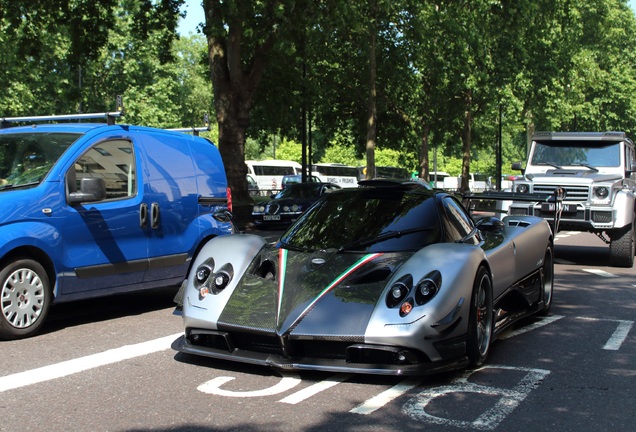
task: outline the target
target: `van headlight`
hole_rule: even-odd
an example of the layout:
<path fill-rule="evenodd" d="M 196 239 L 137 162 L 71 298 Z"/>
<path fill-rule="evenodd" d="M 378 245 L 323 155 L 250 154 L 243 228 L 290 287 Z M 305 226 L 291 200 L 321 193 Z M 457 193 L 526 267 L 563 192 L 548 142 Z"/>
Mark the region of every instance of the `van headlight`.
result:
<path fill-rule="evenodd" d="M 515 190 L 518 193 L 528 193 L 530 189 L 528 184 L 524 183 L 520 183 L 522 184 L 517 184 Z"/>

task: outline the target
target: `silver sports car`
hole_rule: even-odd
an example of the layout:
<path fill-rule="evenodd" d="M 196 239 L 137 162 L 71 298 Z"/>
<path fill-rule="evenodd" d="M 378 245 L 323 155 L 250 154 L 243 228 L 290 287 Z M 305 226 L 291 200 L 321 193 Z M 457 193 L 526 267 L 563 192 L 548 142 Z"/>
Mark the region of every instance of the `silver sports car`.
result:
<path fill-rule="evenodd" d="M 215 238 L 206 245 L 193 264 L 193 270 L 182 288 L 182 313 L 186 332 L 173 343 L 173 348 L 184 353 L 293 370 L 315 370 L 394 375 L 414 375 L 483 364 L 491 343 L 500 331 L 522 317 L 537 313 L 547 314 L 551 306 L 553 286 L 553 232 L 544 219 L 530 216 L 483 217 L 476 221 L 456 197 L 441 191 L 433 191 L 416 181 L 371 181 L 360 182 L 360 187 L 338 190 L 321 198 L 272 245 L 258 235 L 240 234 Z"/>

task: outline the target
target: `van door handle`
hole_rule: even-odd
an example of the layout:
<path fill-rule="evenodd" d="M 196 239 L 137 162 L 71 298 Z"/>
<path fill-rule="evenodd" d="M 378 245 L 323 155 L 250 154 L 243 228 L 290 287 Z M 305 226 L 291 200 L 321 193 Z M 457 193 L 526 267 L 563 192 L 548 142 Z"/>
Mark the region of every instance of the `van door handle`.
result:
<path fill-rule="evenodd" d="M 148 208 L 146 203 L 142 203 L 140 206 L 140 216 L 139 214 L 140 222 L 140 227 L 143 229 L 147 228 L 148 222 Z"/>
<path fill-rule="evenodd" d="M 159 225 L 160 212 L 159 205 L 159 204 L 155 202 L 151 204 L 151 228 L 153 229 L 157 229 Z"/>

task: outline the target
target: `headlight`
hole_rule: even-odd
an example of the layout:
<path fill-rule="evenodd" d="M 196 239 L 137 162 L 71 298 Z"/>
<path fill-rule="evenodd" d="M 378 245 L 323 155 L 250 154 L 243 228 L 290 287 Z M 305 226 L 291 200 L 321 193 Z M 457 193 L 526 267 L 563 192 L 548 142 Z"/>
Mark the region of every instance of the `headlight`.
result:
<path fill-rule="evenodd" d="M 425 304 L 431 300 L 439 291 L 441 284 L 441 273 L 438 271 L 433 271 L 425 276 L 418 284 L 416 288 L 415 295 L 415 300 L 417 305 L 421 305 Z"/>
<path fill-rule="evenodd" d="M 199 289 L 200 287 L 205 285 L 213 271 L 214 265 L 214 261 L 210 258 L 200 265 L 196 270 L 194 277 L 194 284 L 195 288 Z"/>
<path fill-rule="evenodd" d="M 261 205 L 255 205 L 253 208 L 253 213 L 263 213 L 265 211 L 265 207 Z"/>
<path fill-rule="evenodd" d="M 400 304 L 408 294 L 410 289 L 403 281 L 399 281 L 392 285 L 389 291 L 386 301 L 387 307 L 393 308 Z"/>
<path fill-rule="evenodd" d="M 302 208 L 299 205 L 295 204 L 291 207 L 292 212 L 297 212 Z"/>
<path fill-rule="evenodd" d="M 215 274 L 214 281 L 214 288 L 219 291 L 223 289 L 228 285 L 231 278 L 230 277 L 227 273 L 223 272 L 218 272 L 220 273 Z"/>
<path fill-rule="evenodd" d="M 606 199 L 609 195 L 609 190 L 608 188 L 604 186 L 599 186 L 601 187 L 596 187 L 593 189 L 593 193 L 596 198 L 603 199 L 601 200 Z"/>
<path fill-rule="evenodd" d="M 519 193 L 528 193 L 529 191 L 529 185 L 527 184 L 521 183 L 523 184 L 518 184 L 516 187 L 516 192 Z"/>

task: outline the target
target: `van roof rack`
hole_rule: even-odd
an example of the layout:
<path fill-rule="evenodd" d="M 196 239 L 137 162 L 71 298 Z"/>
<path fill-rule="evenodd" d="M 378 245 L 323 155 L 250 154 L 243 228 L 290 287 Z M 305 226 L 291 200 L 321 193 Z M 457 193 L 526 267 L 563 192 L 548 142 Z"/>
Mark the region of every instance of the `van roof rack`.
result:
<path fill-rule="evenodd" d="M 117 96 L 117 111 L 113 112 L 76 114 L 59 115 L 39 116 L 15 117 L 6 117 L 0 118 L 0 129 L 11 127 L 13 123 L 26 123 L 66 120 L 78 120 L 102 118 L 107 118 L 107 125 L 114 125 L 117 119 L 124 115 L 122 95 Z"/>
<path fill-rule="evenodd" d="M 209 121 L 209 115 L 205 112 L 203 119 L 204 126 L 200 127 L 196 127 L 174 128 L 168 129 L 166 130 L 178 132 L 191 133 L 195 136 L 199 136 L 199 132 L 210 131 L 211 129 Z"/>

